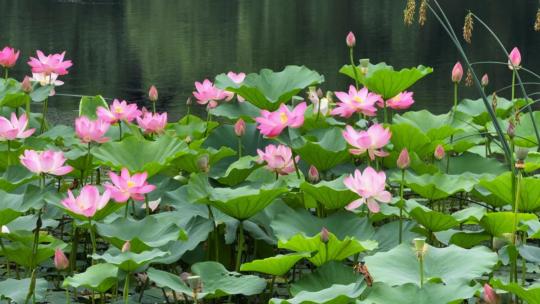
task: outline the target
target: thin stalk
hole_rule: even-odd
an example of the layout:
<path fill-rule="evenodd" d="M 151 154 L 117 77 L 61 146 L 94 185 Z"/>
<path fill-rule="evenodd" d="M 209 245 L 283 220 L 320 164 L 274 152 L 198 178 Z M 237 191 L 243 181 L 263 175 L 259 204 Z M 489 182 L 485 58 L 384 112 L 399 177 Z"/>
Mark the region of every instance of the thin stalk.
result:
<path fill-rule="evenodd" d="M 152 102 L 152 106 L 153 114 L 156 114 L 156 102 Z"/>
<path fill-rule="evenodd" d="M 69 262 L 70 260 L 70 274 L 74 273 L 76 269 L 77 252 L 78 246 L 78 241 L 79 235 L 77 227 L 76 227 L 74 222 L 72 222 L 73 227 L 72 242 L 71 250 L 70 255 Z"/>
<path fill-rule="evenodd" d="M 32 99 L 28 98 L 27 99 L 25 106 L 25 111 L 28 119 L 30 120 L 31 109 L 30 104 L 30 100 Z"/>
<path fill-rule="evenodd" d="M 144 197 L 145 201 L 146 211 L 146 216 L 149 216 L 150 214 L 150 208 L 149 203 L 148 196 L 146 193 Z"/>
<path fill-rule="evenodd" d="M 45 124 L 46 117 L 48 109 L 48 96 L 44 101 L 42 113 L 42 117 L 40 127 L 40 133 L 42 133 L 44 132 Z"/>
<path fill-rule="evenodd" d="M 4 68 L 4 79 L 7 80 L 8 78 L 8 68 Z"/>
<path fill-rule="evenodd" d="M 212 116 L 210 110 L 211 109 L 208 109 L 207 116 L 206 127 L 205 131 L 204 136 L 207 136 L 208 135 L 209 123 L 211 122 Z M 189 108 L 188 106 L 188 110 L 189 112 Z"/>
<path fill-rule="evenodd" d="M 453 115 L 455 116 L 457 111 L 458 99 L 458 83 L 456 82 L 454 82 L 454 98 Z"/>
<path fill-rule="evenodd" d="M 95 255 L 96 253 L 96 240 L 92 225 L 92 221 L 89 217 L 88 221 L 89 225 L 89 231 L 91 239 L 92 247 L 92 254 Z M 92 258 L 92 264 L 94 264 L 94 258 Z"/>
<path fill-rule="evenodd" d="M 11 141 L 9 140 L 7 140 L 7 150 L 8 154 L 7 159 L 7 166 L 8 168 L 11 164 L 11 160 L 10 162 L 11 156 L 10 158 L 11 148 Z"/>
<path fill-rule="evenodd" d="M 516 72 L 515 67 L 512 71 L 512 79 L 511 96 L 511 101 L 513 102 L 515 98 L 515 86 Z"/>
<path fill-rule="evenodd" d="M 125 202 L 125 207 L 124 218 L 127 218 L 128 217 L 129 209 L 129 200 Z"/>
<path fill-rule="evenodd" d="M 354 58 L 353 49 L 355 48 L 351 47 L 349 49 L 349 54 L 350 60 L 353 70 L 355 81 L 355 86 L 358 91 L 359 86 L 358 79 L 357 71 L 356 70 L 356 66 L 354 62 Z"/>
<path fill-rule="evenodd" d="M 270 284 L 269 293 L 271 298 L 273 296 L 273 292 L 276 278 L 275 274 L 274 276 L 273 274 Z"/>
<path fill-rule="evenodd" d="M 525 286 L 526 280 L 527 267 L 526 266 L 526 261 L 522 256 L 522 267 L 521 271 L 522 271 L 521 285 L 524 286 Z M 522 243 L 524 247 L 526 244 L 527 239 L 524 235 L 522 238 Z"/>
<path fill-rule="evenodd" d="M 517 241 L 517 233 L 516 235 L 517 229 L 518 220 L 519 204 L 520 197 L 521 179 L 522 175 L 520 171 L 519 170 L 517 176 L 516 174 L 515 192 L 514 211 L 513 209 L 514 215 L 514 220 L 512 232 L 512 243 L 515 248 Z M 511 274 L 511 282 L 517 282 L 517 276 L 515 277 L 515 281 L 512 280 L 512 275 L 513 273 L 517 273 L 517 257 L 513 257 L 511 263 L 512 267 Z"/>
<path fill-rule="evenodd" d="M 398 236 L 399 244 L 403 243 L 402 242 L 403 222 L 403 202 L 404 188 L 404 184 L 405 170 L 401 170 L 402 172 L 401 176 L 400 193 L 400 201 L 401 203 L 399 209 L 400 209 L 399 220 L 399 238 Z"/>
<path fill-rule="evenodd" d="M 123 296 L 124 304 L 128 304 L 129 288 L 129 284 L 130 274 L 129 271 L 126 275 L 123 291 Z"/>
<path fill-rule="evenodd" d="M 122 121 L 120 120 L 118 121 L 119 131 L 119 141 L 121 141 L 123 137 L 122 132 Z"/>
<path fill-rule="evenodd" d="M 240 159 L 242 156 L 242 139 L 239 135 L 238 137 L 238 158 Z"/>
<path fill-rule="evenodd" d="M 298 167 L 296 160 L 296 154 L 292 148 L 291 147 L 292 155 L 292 159 L 296 174 L 298 179 L 302 179 L 301 178 Z"/>
<path fill-rule="evenodd" d="M 241 263 L 242 253 L 244 245 L 244 239 L 243 222 L 241 221 L 239 222 L 238 231 L 238 244 L 236 261 L 235 268 L 236 272 L 240 271 L 240 267 Z"/>
<path fill-rule="evenodd" d="M 319 100 L 317 104 L 317 113 L 316 117 L 315 122 L 317 122 L 320 116 L 321 108 L 321 103 L 322 103 L 320 99 Z M 353 68 L 354 70 L 354 65 Z"/>
<path fill-rule="evenodd" d="M 421 254 L 419 257 L 419 262 L 420 280 L 420 288 L 424 287 L 423 286 L 424 280 L 424 264 L 423 257 Z"/>
<path fill-rule="evenodd" d="M 69 287 L 65 287 L 65 288 L 66 304 L 70 304 L 70 296 Z M 65 273 L 63 276 L 63 280 L 65 281 L 66 277 Z"/>

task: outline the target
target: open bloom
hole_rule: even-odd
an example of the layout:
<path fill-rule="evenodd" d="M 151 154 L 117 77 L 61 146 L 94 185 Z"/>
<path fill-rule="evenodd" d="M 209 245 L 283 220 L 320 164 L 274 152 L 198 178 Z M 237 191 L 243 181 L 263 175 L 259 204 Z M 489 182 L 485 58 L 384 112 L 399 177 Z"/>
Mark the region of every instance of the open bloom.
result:
<path fill-rule="evenodd" d="M 28 170 L 34 173 L 39 174 L 45 173 L 59 176 L 64 175 L 69 173 L 74 169 L 70 166 L 64 166 L 66 159 L 64 156 L 63 152 L 58 151 L 58 152 L 49 150 L 43 151 L 25 150 L 20 157 L 21 164 L 25 166 Z"/>
<path fill-rule="evenodd" d="M 54 264 L 56 269 L 59 270 L 64 270 L 68 268 L 69 266 L 69 261 L 65 254 L 64 253 L 60 248 L 56 248 L 58 249 L 55 249 L 54 258 Z"/>
<path fill-rule="evenodd" d="M 193 92 L 193 94 L 196 98 L 197 103 L 204 105 L 208 104 L 212 108 L 217 106 L 217 101 L 225 99 L 230 100 L 234 94 L 225 91 L 217 88 L 210 80 L 206 79 L 202 83 L 198 82 L 195 82 L 196 92 Z"/>
<path fill-rule="evenodd" d="M 147 183 L 147 173 L 136 173 L 131 176 L 129 172 L 126 168 L 122 168 L 120 176 L 113 172 L 108 173 L 112 183 L 105 183 L 105 188 L 109 190 L 113 199 L 120 203 L 126 202 L 130 198 L 139 201 L 145 200 L 144 195 L 154 190 L 156 187 Z"/>
<path fill-rule="evenodd" d="M 458 83 L 461 81 L 463 74 L 463 70 L 462 66 L 460 62 L 457 62 L 454 66 L 452 70 L 451 76 L 452 82 L 457 83 Z"/>
<path fill-rule="evenodd" d="M 159 134 L 164 132 L 167 122 L 167 113 L 165 112 L 161 114 L 149 112 L 143 109 L 141 116 L 136 116 L 137 123 L 139 127 L 143 129 L 145 134 Z"/>
<path fill-rule="evenodd" d="M 75 130 L 77 135 L 83 143 L 88 143 L 92 142 L 102 143 L 106 142 L 110 139 L 104 136 L 110 126 L 108 122 L 101 120 L 103 119 L 91 120 L 85 116 L 80 116 L 75 121 Z"/>
<path fill-rule="evenodd" d="M 30 61 L 28 63 L 31 67 L 33 73 L 43 73 L 49 75 L 53 73 L 59 75 L 64 75 L 68 74 L 67 69 L 73 66 L 71 60 L 64 61 L 65 52 L 58 54 L 52 54 L 45 56 L 43 52 L 39 50 L 36 51 L 38 59 L 34 57 L 30 57 Z"/>
<path fill-rule="evenodd" d="M 377 110 L 375 104 L 379 101 L 381 97 L 377 94 L 371 93 L 365 87 L 357 91 L 353 85 L 350 85 L 348 93 L 344 92 L 335 92 L 336 97 L 340 100 L 335 109 L 330 113 L 333 115 L 338 115 L 342 117 L 348 118 L 353 114 L 357 112 L 369 116 L 375 116 Z"/>
<path fill-rule="evenodd" d="M 345 130 L 342 133 L 345 140 L 354 148 L 349 150 L 351 154 L 360 155 L 367 151 L 371 160 L 375 160 L 375 156 L 384 157 L 389 154 L 381 149 L 390 141 L 391 133 L 389 129 L 385 129 L 381 124 L 374 124 L 366 131 L 356 131 L 351 126 L 347 126 Z"/>
<path fill-rule="evenodd" d="M 99 118 L 104 121 L 108 123 L 113 124 L 119 121 L 131 122 L 143 113 L 138 109 L 136 104 L 129 104 L 124 100 L 120 101 L 117 99 L 115 99 L 109 109 L 102 107 L 98 107 L 96 113 Z"/>
<path fill-rule="evenodd" d="M 93 217 L 95 213 L 105 207 L 108 202 L 110 198 L 110 193 L 108 189 L 104 191 L 103 195 L 100 195 L 99 191 L 97 187 L 92 185 L 85 185 L 81 190 L 78 197 L 74 197 L 73 193 L 68 189 L 68 197 L 61 201 L 62 205 L 67 209 L 76 214 L 82 215 L 89 218 Z"/>
<path fill-rule="evenodd" d="M 295 107 L 292 111 L 285 105 L 282 103 L 277 111 L 271 112 L 264 110 L 261 111 L 261 116 L 255 119 L 258 124 L 257 128 L 259 129 L 262 134 L 268 137 L 276 137 L 287 127 L 298 128 L 302 126 L 304 122 L 304 114 L 307 107 L 307 103 L 303 102 Z"/>
<path fill-rule="evenodd" d="M 0 51 L 0 66 L 4 67 L 5 68 L 10 68 L 14 66 L 20 54 L 20 51 L 15 51 L 15 49 L 7 46 Z"/>
<path fill-rule="evenodd" d="M 508 65 L 511 70 L 513 70 L 515 66 L 517 70 L 518 69 L 519 69 L 521 61 L 521 55 L 519 49 L 516 47 L 514 47 L 510 53 L 509 56 L 508 61 Z"/>
<path fill-rule="evenodd" d="M 258 162 L 261 163 L 266 162 L 266 168 L 271 171 L 279 174 L 280 175 L 286 175 L 295 171 L 294 162 L 293 163 L 292 153 L 291 149 L 287 146 L 281 145 L 276 146 L 271 144 L 266 146 L 264 151 L 257 149 L 257 152 L 259 156 Z M 301 159 L 297 155 L 294 161 L 297 162 Z"/>
<path fill-rule="evenodd" d="M 380 211 L 379 203 L 389 203 L 391 200 L 391 193 L 385 190 L 385 186 L 386 176 L 384 172 L 376 172 L 373 168 L 368 166 L 362 173 L 357 169 L 354 174 L 349 176 L 344 179 L 344 185 L 352 191 L 358 194 L 361 198 L 352 202 L 346 206 L 346 209 L 351 210 L 355 209 L 365 203 L 366 203 L 368 208 L 371 212 L 376 213 Z"/>
<path fill-rule="evenodd" d="M 238 73 L 235 73 L 231 71 L 230 70 L 227 74 L 228 78 L 232 80 L 234 83 L 239 84 L 243 82 L 246 76 L 246 74 L 242 72 Z"/>
<path fill-rule="evenodd" d="M 386 106 L 391 108 L 395 110 L 401 110 L 409 108 L 414 102 L 413 96 L 413 92 L 404 91 L 386 101 Z M 379 106 L 383 107 L 384 105 L 380 101 Z"/>
<path fill-rule="evenodd" d="M 28 125 L 28 120 L 26 114 L 22 114 L 18 119 L 14 111 L 11 114 L 11 119 L 9 120 L 6 118 L 0 116 L 0 141 L 9 140 L 21 139 L 26 138 L 30 136 L 34 133 L 35 129 L 30 129 L 26 130 Z"/>

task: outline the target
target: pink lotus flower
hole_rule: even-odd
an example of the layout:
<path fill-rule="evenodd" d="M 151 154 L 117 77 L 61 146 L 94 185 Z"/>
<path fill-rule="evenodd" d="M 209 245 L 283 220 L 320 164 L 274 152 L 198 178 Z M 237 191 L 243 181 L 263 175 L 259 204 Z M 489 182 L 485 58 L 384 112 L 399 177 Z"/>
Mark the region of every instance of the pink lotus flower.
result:
<path fill-rule="evenodd" d="M 246 125 L 244 120 L 240 118 L 235 124 L 234 127 L 234 131 L 236 135 L 236 136 L 240 137 L 244 135 L 245 133 Z"/>
<path fill-rule="evenodd" d="M 64 175 L 69 173 L 74 169 L 70 166 L 64 166 L 66 159 L 64 156 L 63 152 L 57 152 L 49 150 L 43 151 L 25 150 L 20 157 L 21 164 L 25 166 L 28 170 L 36 174 L 42 174 L 42 173 L 55 175 L 59 176 Z"/>
<path fill-rule="evenodd" d="M 348 210 L 352 210 L 357 208 L 363 204 L 366 203 L 369 210 L 374 213 L 379 212 L 380 208 L 378 203 L 389 203 L 391 200 L 391 193 L 385 190 L 385 186 L 386 176 L 384 172 L 377 172 L 372 168 L 368 166 L 362 173 L 357 169 L 354 173 L 354 175 L 347 176 L 344 180 L 344 184 L 352 191 L 358 194 L 361 198 L 354 201 L 345 207 Z"/>
<path fill-rule="evenodd" d="M 227 74 L 228 78 L 232 80 L 234 83 L 239 84 L 243 82 L 246 76 L 246 74 L 242 72 L 238 73 L 235 73 L 231 71 L 230 70 Z"/>
<path fill-rule="evenodd" d="M 445 151 L 444 147 L 440 144 L 436 146 L 434 153 L 434 157 L 438 160 L 440 160 L 444 158 L 445 156 Z"/>
<path fill-rule="evenodd" d="M 345 131 L 342 132 L 344 139 L 354 148 L 349 150 L 351 154 L 360 155 L 367 151 L 371 160 L 375 160 L 375 156 L 384 157 L 389 154 L 381 149 L 390 141 L 391 133 L 389 129 L 385 129 L 381 124 L 374 124 L 366 131 L 356 131 L 351 126 L 347 126 Z"/>
<path fill-rule="evenodd" d="M 274 112 L 270 112 L 266 110 L 261 110 L 261 116 L 255 119 L 258 124 L 257 128 L 259 129 L 262 134 L 268 137 L 277 137 L 286 127 L 297 128 L 302 126 L 304 122 L 304 114 L 307 107 L 307 103 L 303 102 L 295 107 L 291 112 L 285 104 L 281 104 L 278 110 Z"/>
<path fill-rule="evenodd" d="M 143 107 L 142 116 L 136 117 L 137 123 L 139 127 L 143 129 L 145 134 L 159 134 L 163 133 L 167 124 L 167 113 L 165 112 L 161 114 L 157 113 L 148 112 Z"/>
<path fill-rule="evenodd" d="M 405 148 L 403 148 L 399 155 L 398 159 L 397 160 L 397 167 L 403 170 L 409 167 L 410 163 L 410 157 L 407 149 Z"/>
<path fill-rule="evenodd" d="M 54 264 L 56 269 L 59 270 L 64 270 L 68 268 L 69 266 L 69 260 L 60 248 L 56 248 L 58 249 L 55 249 L 54 258 Z"/>
<path fill-rule="evenodd" d="M 47 56 L 46 57 L 42 51 L 38 50 L 37 53 L 38 58 L 30 57 L 30 61 L 28 63 L 31 67 L 33 73 L 43 73 L 49 75 L 53 73 L 59 75 L 64 75 L 68 74 L 67 69 L 73 66 L 71 60 L 64 61 L 65 52 L 58 54 L 52 54 Z"/>
<path fill-rule="evenodd" d="M 513 68 L 519 69 L 521 61 L 521 55 L 519 49 L 516 47 L 514 47 L 511 52 L 510 52 L 508 61 L 508 65 L 511 70 L 515 69 Z"/>
<path fill-rule="evenodd" d="M 10 68 L 14 66 L 19 56 L 20 52 L 21 51 L 15 51 L 15 49 L 7 46 L 0 51 L 0 66 L 4 67 L 5 68 Z"/>
<path fill-rule="evenodd" d="M 452 70 L 451 78 L 453 83 L 458 83 L 461 81 L 463 74 L 463 70 L 462 66 L 460 62 L 457 62 L 454 66 Z"/>
<path fill-rule="evenodd" d="M 391 108 L 395 110 L 399 110 L 408 109 L 414 102 L 413 96 L 413 92 L 403 91 L 397 95 L 392 98 L 387 100 L 386 102 L 386 106 Z M 380 101 L 379 106 L 381 107 L 385 106 Z"/>
<path fill-rule="evenodd" d="M 108 130 L 110 126 L 110 124 L 102 119 L 92 120 L 85 116 L 80 116 L 75 121 L 75 130 L 77 135 L 83 143 L 88 143 L 93 142 L 102 143 L 107 142 L 110 138 L 103 137 Z"/>
<path fill-rule="evenodd" d="M 345 92 L 335 92 L 336 97 L 341 101 L 337 106 L 331 113 L 333 115 L 338 115 L 342 117 L 348 118 L 353 114 L 357 112 L 362 113 L 368 116 L 375 116 L 377 110 L 375 104 L 382 98 L 378 95 L 369 92 L 367 88 L 363 88 L 358 91 L 356 89 L 352 84 L 349 88 L 348 94 Z"/>
<path fill-rule="evenodd" d="M 264 151 L 257 149 L 257 152 L 259 156 L 258 162 L 261 163 L 266 162 L 266 168 L 271 171 L 279 174 L 280 175 L 286 175 L 295 171 L 292 155 L 292 151 L 289 147 L 282 145 L 276 146 L 272 144 L 266 146 Z M 294 161 L 297 162 L 301 159 L 297 155 Z"/>
<path fill-rule="evenodd" d="M 209 104 L 212 100 L 215 103 L 212 103 L 213 107 L 217 106 L 217 101 L 225 99 L 230 100 L 235 95 L 233 94 L 217 88 L 210 80 L 206 79 L 202 82 L 204 83 L 195 82 L 196 92 L 193 92 L 193 94 L 196 98 L 197 103 L 204 105 Z"/>
<path fill-rule="evenodd" d="M 110 104 L 110 109 L 103 107 L 98 107 L 96 113 L 99 119 L 103 121 L 108 123 L 113 124 L 119 121 L 131 122 L 143 113 L 138 109 L 135 103 L 129 104 L 124 100 L 120 101 L 115 98 L 111 106 Z"/>
<path fill-rule="evenodd" d="M 153 85 L 152 85 L 149 90 L 148 96 L 149 96 L 150 101 L 155 102 L 158 100 L 158 93 L 157 88 Z"/>
<path fill-rule="evenodd" d="M 35 131 L 35 129 L 30 129 L 26 130 L 28 125 L 28 120 L 26 114 L 22 114 L 19 119 L 13 111 L 11 114 L 11 120 L 0 116 L 0 141 L 8 140 L 23 139 L 28 137 L 32 135 Z"/>
<path fill-rule="evenodd" d="M 108 189 L 104 191 L 103 195 L 100 195 L 99 191 L 97 187 L 92 185 L 85 185 L 81 190 L 79 196 L 75 198 L 71 190 L 68 190 L 68 197 L 61 201 L 62 205 L 67 209 L 76 214 L 82 215 L 88 218 L 90 218 L 94 216 L 96 212 L 104 208 L 109 201 L 110 197 L 110 193 Z"/>
<path fill-rule="evenodd" d="M 483 288 L 484 293 L 483 296 L 484 301 L 488 304 L 497 304 L 499 301 L 498 296 L 490 285 L 486 283 Z"/>
<path fill-rule="evenodd" d="M 354 47 L 356 43 L 356 39 L 354 33 L 351 31 L 347 34 L 346 39 L 346 43 L 349 48 L 350 48 Z"/>
<path fill-rule="evenodd" d="M 122 168 L 120 176 L 112 172 L 108 173 L 112 183 L 105 183 L 105 188 L 109 190 L 113 199 L 120 203 L 126 202 L 130 198 L 139 201 L 144 201 L 144 195 L 154 190 L 156 187 L 147 183 L 147 172 L 130 175 L 128 169 Z"/>

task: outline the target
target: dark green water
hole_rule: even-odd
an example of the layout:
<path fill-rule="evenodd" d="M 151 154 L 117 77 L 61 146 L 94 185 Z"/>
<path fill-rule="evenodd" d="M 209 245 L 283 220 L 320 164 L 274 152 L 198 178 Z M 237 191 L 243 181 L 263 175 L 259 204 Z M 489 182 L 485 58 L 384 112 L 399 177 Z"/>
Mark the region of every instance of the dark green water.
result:
<path fill-rule="evenodd" d="M 295 0 L 141 0 L 111 1 L 0 0 L 0 46 L 11 45 L 22 50 L 22 58 L 12 74 L 20 80 L 29 70 L 25 62 L 35 49 L 51 52 L 67 51 L 67 57 L 75 61 L 69 75 L 62 77 L 66 84 L 58 89 L 58 93 L 91 95 L 100 94 L 109 98 L 120 98 L 144 104 L 147 90 L 152 83 L 158 87 L 160 96 L 159 110 L 171 111 L 171 118 L 175 119 L 185 112 L 184 102 L 193 90 L 193 82 L 230 70 L 252 72 L 265 67 L 278 70 L 289 64 L 305 65 L 326 75 L 324 87 L 334 90 L 346 90 L 348 79 L 336 72 L 348 59 L 344 39 L 347 32 L 353 30 L 357 37 L 356 57 L 370 57 L 372 62 L 384 61 L 399 68 L 421 64 L 434 66 L 435 72 L 413 88 L 417 102 L 415 109 L 428 108 L 440 113 L 450 108 L 452 91 L 449 79 L 450 70 L 459 56 L 446 34 L 430 14 L 425 28 L 403 26 L 404 0 Z M 539 1 L 529 0 L 440 0 L 457 30 L 461 32 L 464 14 L 470 9 L 478 14 L 499 34 L 502 41 L 509 47 L 516 45 L 522 50 L 523 65 L 540 72 L 540 34 L 532 30 Z M 476 23 L 472 46 L 466 47 L 473 60 L 505 60 L 492 39 Z M 57 96 L 50 101 L 53 120 L 68 121 L 76 115 L 78 98 Z M 507 85 L 510 81 L 510 74 L 504 66 L 479 68 L 481 73 L 489 72 L 492 88 Z M 538 91 L 539 87 L 530 86 L 529 92 Z"/>

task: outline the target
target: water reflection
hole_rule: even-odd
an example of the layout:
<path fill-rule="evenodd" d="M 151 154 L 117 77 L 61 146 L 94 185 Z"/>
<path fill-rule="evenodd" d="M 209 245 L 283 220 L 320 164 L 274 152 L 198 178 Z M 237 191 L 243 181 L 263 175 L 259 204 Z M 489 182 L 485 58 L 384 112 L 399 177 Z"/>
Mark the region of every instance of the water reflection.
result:
<path fill-rule="evenodd" d="M 449 73 L 458 56 L 442 29 L 430 15 L 424 28 L 403 26 L 402 14 L 405 1 L 387 0 L 335 0 L 257 0 L 203 0 L 153 1 L 147 0 L 102 1 L 0 0 L 0 45 L 8 44 L 22 50 L 22 58 L 27 58 L 37 48 L 47 52 L 67 50 L 67 57 L 75 61 L 71 73 L 64 78 L 66 84 L 58 92 L 123 98 L 145 104 L 145 95 L 150 85 L 155 83 L 160 93 L 160 110 L 168 110 L 175 119 L 185 112 L 184 102 L 193 90 L 193 82 L 229 70 L 253 72 L 265 67 L 278 70 L 289 64 L 303 64 L 325 75 L 327 88 L 345 90 L 348 79 L 336 72 L 348 60 L 344 37 L 349 30 L 355 31 L 358 43 L 357 56 L 371 58 L 372 62 L 385 61 L 390 64 L 401 67 L 423 64 L 435 67 L 435 72 L 415 87 L 417 103 L 416 108 L 428 107 L 439 112 L 446 110 L 451 104 L 451 88 L 449 84 Z M 509 46 L 517 45 L 522 49 L 523 63 L 535 70 L 540 70 L 540 62 L 537 58 L 540 36 L 532 30 L 538 2 L 531 0 L 510 1 L 500 0 L 441 0 L 459 33 L 467 8 L 476 11 L 500 36 L 502 41 Z M 473 59 L 503 59 L 492 40 L 476 24 L 472 45 L 467 48 Z M 53 117 L 57 120 L 67 121 L 76 115 L 77 98 L 55 97 L 51 104 Z M 511 80 L 505 67 L 486 67 L 481 70 L 490 74 L 491 83 L 495 86 L 503 86 Z M 29 70 L 22 60 L 13 73 L 20 79 Z"/>

